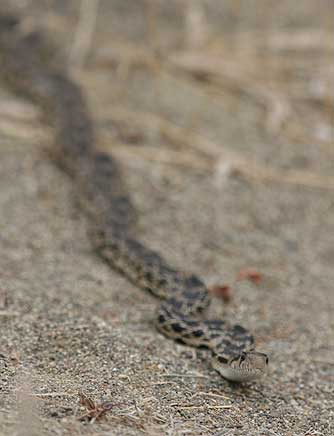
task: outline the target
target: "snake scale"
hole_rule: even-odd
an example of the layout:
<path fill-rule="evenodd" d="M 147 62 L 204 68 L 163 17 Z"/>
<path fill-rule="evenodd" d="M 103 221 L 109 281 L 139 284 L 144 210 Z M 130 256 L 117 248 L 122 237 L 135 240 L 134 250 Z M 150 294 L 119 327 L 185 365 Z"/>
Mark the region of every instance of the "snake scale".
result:
<path fill-rule="evenodd" d="M 207 288 L 197 276 L 177 270 L 168 265 L 161 255 L 142 244 L 135 236 L 132 225 L 134 213 L 134 209 L 123 182 L 119 168 L 112 156 L 97 151 L 94 147 L 94 127 L 79 86 L 74 83 L 64 69 L 54 63 L 54 51 L 47 38 L 40 32 L 23 33 L 21 27 L 19 18 L 5 13 L 0 15 L 0 76 L 8 87 L 14 92 L 25 97 L 41 107 L 45 121 L 53 127 L 55 145 L 52 158 L 71 176 L 78 191 L 81 206 L 90 218 L 93 225 L 92 242 L 97 253 L 136 285 L 149 291 L 163 300 L 157 312 L 157 328 L 166 336 L 195 347 L 206 347 L 212 351 L 212 366 L 224 377 L 233 381 L 249 381 L 257 378 L 264 373 L 268 364 L 268 355 L 253 350 L 253 336 L 240 325 L 228 325 L 222 320 L 212 320 L 202 319 L 201 313 L 208 306 L 210 299 Z"/>

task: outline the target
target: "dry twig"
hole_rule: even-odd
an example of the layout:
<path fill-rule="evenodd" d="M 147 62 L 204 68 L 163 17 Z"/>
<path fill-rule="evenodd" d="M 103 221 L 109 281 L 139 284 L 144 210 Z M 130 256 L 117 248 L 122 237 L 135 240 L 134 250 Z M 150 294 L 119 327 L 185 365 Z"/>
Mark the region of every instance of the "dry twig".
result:
<path fill-rule="evenodd" d="M 91 423 L 102 419 L 106 417 L 107 412 L 110 412 L 114 406 L 112 403 L 108 402 L 97 404 L 89 397 L 85 394 L 83 392 L 79 392 L 79 403 L 83 406 L 88 410 L 77 418 L 79 421 L 86 420 L 90 421 Z"/>
<path fill-rule="evenodd" d="M 98 11 L 99 4 L 99 0 L 81 0 L 80 6 L 80 10 L 79 21 L 75 32 L 74 41 L 71 50 L 69 58 L 69 63 L 71 67 L 81 68 L 84 64 L 91 47 L 93 37 L 95 30 Z"/>

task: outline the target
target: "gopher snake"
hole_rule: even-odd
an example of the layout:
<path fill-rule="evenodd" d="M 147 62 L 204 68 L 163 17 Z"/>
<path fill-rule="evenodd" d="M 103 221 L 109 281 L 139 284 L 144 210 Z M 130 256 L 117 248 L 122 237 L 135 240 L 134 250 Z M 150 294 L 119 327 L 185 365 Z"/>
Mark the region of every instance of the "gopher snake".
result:
<path fill-rule="evenodd" d="M 117 164 L 111 156 L 94 150 L 94 128 L 79 87 L 61 69 L 54 66 L 52 60 L 52 48 L 41 33 L 33 33 L 24 36 L 20 30 L 19 19 L 4 14 L 0 19 L 0 74 L 9 87 L 15 92 L 28 98 L 42 107 L 45 119 L 54 129 L 56 146 L 54 153 L 55 160 L 72 177 L 80 195 L 81 204 L 92 220 L 94 229 L 92 238 L 95 249 L 111 266 L 117 269 L 137 285 L 150 291 L 164 301 L 158 310 L 157 319 L 157 327 L 164 335 L 192 346 L 209 348 L 213 355 L 212 363 L 222 376 L 232 381 L 247 381 L 257 378 L 264 373 L 268 363 L 268 356 L 252 349 L 254 340 L 251 334 L 244 328 L 238 325 L 229 326 L 222 320 L 198 320 L 198 315 L 209 305 L 209 294 L 204 284 L 198 277 L 176 270 L 169 266 L 159 254 L 146 247 L 135 238 L 131 227 L 133 208 L 123 183 Z"/>

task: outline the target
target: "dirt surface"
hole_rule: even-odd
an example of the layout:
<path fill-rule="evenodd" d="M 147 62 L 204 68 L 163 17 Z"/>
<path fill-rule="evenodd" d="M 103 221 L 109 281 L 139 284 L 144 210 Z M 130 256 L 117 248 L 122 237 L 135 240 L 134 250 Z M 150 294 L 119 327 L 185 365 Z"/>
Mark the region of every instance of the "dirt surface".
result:
<path fill-rule="evenodd" d="M 334 267 L 334 175 L 333 114 L 329 104 L 330 92 L 322 94 L 324 100 L 307 98 L 304 78 L 316 78 L 327 87 L 327 77 L 319 73 L 331 70 L 332 46 L 326 47 L 326 38 L 310 51 L 285 45 L 284 61 L 274 52 L 252 52 L 252 64 L 240 63 L 250 52 L 235 46 L 241 33 L 260 50 L 263 40 L 258 31 L 264 31 L 268 40 L 274 30 L 324 31 L 331 5 L 323 0 L 321 13 L 314 14 L 312 1 L 303 1 L 303 11 L 289 9 L 285 1 L 276 12 L 267 5 L 266 19 L 245 8 L 234 9 L 231 2 L 206 2 L 204 22 L 202 8 L 193 11 L 175 1 L 164 7 L 158 2 L 146 2 L 141 9 L 136 2 L 99 2 L 98 25 L 85 68 L 73 67 L 72 74 L 82 85 L 97 126 L 99 148 L 112 152 L 119 159 L 138 213 L 138 236 L 149 246 L 160 251 L 174 266 L 199 274 L 210 285 L 229 285 L 233 298 L 226 305 L 216 296 L 208 314 L 239 322 L 254 332 L 259 348 L 270 355 L 270 374 L 256 383 L 240 386 L 225 381 L 210 366 L 207 352 L 184 347 L 162 337 L 153 326 L 157 301 L 110 269 L 92 251 L 87 234 L 88 224 L 75 203 L 76 193 L 69 179 L 54 166 L 46 151 L 53 133 L 41 124 L 39 110 L 0 87 L 0 325 L 0 435 L 44 435 L 112 435 L 284 435 L 290 436 L 332 435 L 334 431 Z M 28 30 L 38 25 L 47 28 L 67 55 L 72 43 L 79 2 L 31 2 L 22 9 Z M 283 121 L 270 105 L 279 100 L 291 109 Z M 79 392 L 83 392 L 101 408 L 87 414 L 91 403 L 79 404 Z M 256 272 L 254 281 L 238 279 L 250 268 Z M 217 53 L 231 68 L 217 64 Z M 289 76 L 278 75 L 284 62 Z M 268 86 L 275 98 L 264 93 Z M 279 12 L 278 24 L 272 17 Z"/>

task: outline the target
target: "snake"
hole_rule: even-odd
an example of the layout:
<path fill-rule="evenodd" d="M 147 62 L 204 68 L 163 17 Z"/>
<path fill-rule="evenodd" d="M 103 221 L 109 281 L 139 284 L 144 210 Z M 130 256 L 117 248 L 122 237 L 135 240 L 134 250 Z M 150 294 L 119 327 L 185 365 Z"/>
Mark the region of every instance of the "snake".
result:
<path fill-rule="evenodd" d="M 55 55 L 55 50 L 48 36 L 40 30 L 24 31 L 22 17 L 6 12 L 0 14 L 0 77 L 10 91 L 29 100 L 41 108 L 42 118 L 52 128 L 54 145 L 51 155 L 56 164 L 70 176 L 77 191 L 80 206 L 91 222 L 89 233 L 93 248 L 100 257 L 138 287 L 147 290 L 162 300 L 155 317 L 157 329 L 167 337 L 190 346 L 210 350 L 212 367 L 226 379 L 233 382 L 248 382 L 259 378 L 268 371 L 268 354 L 255 350 L 253 334 L 239 324 L 232 325 L 221 319 L 206 319 L 203 315 L 210 302 L 210 294 L 204 282 L 196 275 L 173 268 L 158 252 L 149 248 L 137 238 L 135 228 L 136 212 L 126 187 L 121 169 L 112 154 L 99 151 L 96 147 L 94 124 L 80 86 L 72 79 L 64 66 Z"/>

